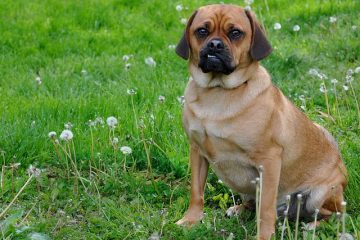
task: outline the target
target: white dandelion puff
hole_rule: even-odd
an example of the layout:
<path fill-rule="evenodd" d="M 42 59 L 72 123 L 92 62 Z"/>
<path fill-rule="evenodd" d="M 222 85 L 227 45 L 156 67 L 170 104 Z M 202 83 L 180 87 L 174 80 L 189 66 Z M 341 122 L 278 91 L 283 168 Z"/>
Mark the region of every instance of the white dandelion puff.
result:
<path fill-rule="evenodd" d="M 343 85 L 343 89 L 346 91 L 350 90 L 349 89 L 349 86 L 345 85 Z"/>
<path fill-rule="evenodd" d="M 74 125 L 70 122 L 64 124 L 65 129 L 71 129 L 73 126 Z"/>
<path fill-rule="evenodd" d="M 253 0 L 244 0 L 244 2 L 246 5 L 250 5 L 255 1 Z"/>
<path fill-rule="evenodd" d="M 126 63 L 125 66 L 125 70 L 129 70 L 131 66 L 131 63 Z"/>
<path fill-rule="evenodd" d="M 39 177 L 42 171 L 41 169 L 37 168 L 32 165 L 30 165 L 27 171 L 29 175 L 34 175 L 34 177 Z"/>
<path fill-rule="evenodd" d="M 165 100 L 165 96 L 160 95 L 158 98 L 158 99 L 162 104 Z"/>
<path fill-rule="evenodd" d="M 180 22 L 182 23 L 180 24 L 186 25 L 187 23 L 187 19 L 185 18 L 181 18 Z"/>
<path fill-rule="evenodd" d="M 149 65 L 147 66 L 155 67 L 156 65 L 156 64 L 155 60 L 151 57 L 147 57 L 146 59 L 145 57 L 145 64 Z"/>
<path fill-rule="evenodd" d="M 360 66 L 359 66 L 355 68 L 354 73 L 359 74 L 360 72 Z"/>
<path fill-rule="evenodd" d="M 111 142 L 112 142 L 112 145 L 117 145 L 119 141 L 120 140 L 116 137 L 114 137 Z"/>
<path fill-rule="evenodd" d="M 275 23 L 274 26 L 275 31 L 276 30 L 280 30 L 281 28 L 281 24 L 279 23 Z"/>
<path fill-rule="evenodd" d="M 181 96 L 177 97 L 178 102 L 182 105 L 184 105 L 185 101 L 185 97 L 184 96 Z"/>
<path fill-rule="evenodd" d="M 316 69 L 312 68 L 308 71 L 309 74 L 313 76 L 317 76 L 318 75 L 318 71 Z"/>
<path fill-rule="evenodd" d="M 183 6 L 180 4 L 176 6 L 176 11 L 178 11 L 179 12 L 183 10 Z"/>
<path fill-rule="evenodd" d="M 172 50 L 176 48 L 176 45 L 172 44 L 170 44 L 169 46 L 168 44 L 168 49 Z"/>
<path fill-rule="evenodd" d="M 336 85 L 338 82 L 338 80 L 336 79 L 332 79 L 331 82 L 332 84 Z"/>
<path fill-rule="evenodd" d="M 120 150 L 124 155 L 128 155 L 132 153 L 132 149 L 130 147 L 126 146 L 122 146 L 121 148 L 120 146 Z"/>
<path fill-rule="evenodd" d="M 244 10 L 245 9 L 247 11 L 251 11 L 251 7 L 252 6 L 249 5 L 245 6 Z"/>
<path fill-rule="evenodd" d="M 331 23 L 335 23 L 337 20 L 338 19 L 334 16 L 330 16 L 332 17 L 329 17 L 329 22 Z"/>
<path fill-rule="evenodd" d="M 327 90 L 324 83 L 320 84 L 320 90 L 319 88 L 320 92 L 324 93 L 328 91 Z"/>
<path fill-rule="evenodd" d="M 357 27 L 358 26 L 354 25 L 351 27 L 353 31 L 356 31 Z"/>
<path fill-rule="evenodd" d="M 42 84 L 42 78 L 41 80 L 40 76 L 38 76 L 35 78 L 35 80 L 39 86 L 40 85 Z"/>
<path fill-rule="evenodd" d="M 124 62 L 125 60 L 125 62 L 129 61 L 130 57 L 129 55 L 123 55 L 123 57 L 122 58 Z"/>
<path fill-rule="evenodd" d="M 73 137 L 73 135 L 72 131 L 71 131 L 67 129 L 65 131 L 64 129 L 60 135 L 60 139 L 66 141 L 70 141 Z"/>
<path fill-rule="evenodd" d="M 135 95 L 136 93 L 137 92 L 133 89 L 128 89 L 127 92 L 127 94 L 131 95 Z"/>
<path fill-rule="evenodd" d="M 54 138 L 55 138 L 57 134 L 56 133 L 55 131 L 52 131 L 48 133 L 48 137 L 53 139 Z"/>
<path fill-rule="evenodd" d="M 94 121 L 96 125 L 99 124 L 100 125 L 104 125 L 105 123 L 103 118 L 101 117 L 96 117 L 95 121 Z"/>
<path fill-rule="evenodd" d="M 293 30 L 294 32 L 298 32 L 300 30 L 300 26 L 299 25 L 295 25 L 294 27 L 293 25 Z"/>
<path fill-rule="evenodd" d="M 111 116 L 109 117 L 108 117 L 106 121 L 107 125 L 111 128 L 115 128 L 118 122 L 116 118 L 112 116 Z"/>

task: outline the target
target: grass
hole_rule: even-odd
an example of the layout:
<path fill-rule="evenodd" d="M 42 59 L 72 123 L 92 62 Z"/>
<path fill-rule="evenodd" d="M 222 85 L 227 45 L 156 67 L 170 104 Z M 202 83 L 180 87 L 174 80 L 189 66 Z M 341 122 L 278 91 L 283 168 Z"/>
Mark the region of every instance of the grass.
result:
<path fill-rule="evenodd" d="M 238 218 L 226 219 L 223 210 L 232 205 L 231 191 L 218 182 L 214 173 L 210 172 L 206 189 L 205 217 L 202 223 L 190 229 L 179 228 L 174 224 L 188 207 L 189 195 L 188 144 L 181 125 L 181 105 L 176 98 L 182 95 L 188 78 L 186 63 L 167 47 L 178 42 L 184 27 L 179 20 L 189 16 L 198 7 L 212 2 L 203 0 L 174 2 L 133 0 L 105 1 L 47 1 L 2 0 L 0 4 L 0 162 L 2 166 L 3 183 L 0 196 L 0 213 L 8 206 L 29 178 L 27 171 L 30 164 L 44 170 L 39 177 L 33 178 L 0 221 L 1 237 L 5 239 L 50 239 L 146 239 L 157 234 L 165 239 L 252 239 L 256 234 L 255 213 L 245 213 Z M 267 29 L 274 51 L 263 63 L 271 74 L 276 85 L 314 121 L 324 125 L 338 140 L 342 155 L 349 172 L 349 184 L 345 194 L 348 214 L 346 232 L 359 235 L 360 223 L 360 139 L 358 103 L 360 99 L 360 74 L 353 74 L 351 85 L 345 82 L 346 72 L 360 66 L 360 2 L 355 0 L 295 0 L 290 2 L 283 0 L 255 0 L 251 6 Z M 68 156 L 60 148 L 58 153 L 47 133 L 55 130 L 59 135 L 68 121 L 72 123 L 74 136 Z M 337 221 L 334 216 L 328 223 L 323 223 L 316 231 L 318 239 L 336 239 Z M 119 122 L 112 134 L 106 124 L 89 127 L 89 121 L 101 116 L 105 121 L 108 116 L 115 116 Z M 119 146 L 130 146 L 134 152 L 126 157 L 126 171 L 122 170 L 125 157 L 119 150 Z M 327 79 L 322 80 L 308 73 L 312 68 L 326 75 Z M 143 60 L 150 55 L 156 62 L 156 67 L 147 66 Z M 122 55 L 130 55 L 130 68 L 126 71 Z M 174 8 L 180 3 L 188 8 L 178 13 Z M 120 140 L 115 148 L 109 141 L 115 136 Z M 322 82 L 327 87 L 326 95 L 318 90 Z M 277 31 L 272 28 L 277 21 L 283 27 Z M 297 23 L 301 28 L 298 33 L 291 30 Z M 337 22 L 329 23 L 329 16 L 336 16 Z M 128 89 L 136 89 L 136 95 L 127 94 Z M 338 79 L 335 89 L 330 79 Z M 165 97 L 164 103 L 157 100 L 160 95 Z M 347 92 L 343 87 L 344 83 L 350 88 Z M 37 76 L 42 80 L 40 85 L 36 80 Z M 14 163 L 22 163 L 17 169 Z M 277 239 L 281 231 L 277 228 Z M 70 171 L 66 171 L 68 161 Z"/>

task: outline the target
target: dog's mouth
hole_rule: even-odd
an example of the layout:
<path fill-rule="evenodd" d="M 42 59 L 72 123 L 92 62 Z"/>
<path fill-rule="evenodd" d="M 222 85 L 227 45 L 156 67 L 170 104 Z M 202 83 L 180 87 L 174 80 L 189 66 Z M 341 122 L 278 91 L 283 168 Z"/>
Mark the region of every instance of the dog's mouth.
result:
<path fill-rule="evenodd" d="M 235 68 L 232 65 L 232 59 L 229 54 L 227 50 L 222 50 L 224 51 L 218 52 L 210 51 L 209 49 L 205 48 L 200 52 L 200 59 L 199 66 L 202 70 L 205 73 L 212 72 L 225 74 L 227 75 L 233 72 Z"/>

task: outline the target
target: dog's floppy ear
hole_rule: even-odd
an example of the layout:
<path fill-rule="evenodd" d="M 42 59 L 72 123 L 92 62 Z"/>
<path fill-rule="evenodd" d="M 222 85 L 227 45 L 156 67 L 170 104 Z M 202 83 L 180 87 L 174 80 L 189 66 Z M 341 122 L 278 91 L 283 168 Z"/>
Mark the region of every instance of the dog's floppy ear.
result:
<path fill-rule="evenodd" d="M 265 58 L 272 52 L 272 48 L 270 44 L 265 35 L 265 33 L 263 29 L 256 20 L 254 16 L 250 11 L 246 10 L 246 14 L 249 19 L 251 25 L 252 31 L 251 47 L 250 52 L 251 57 L 255 60 L 259 61 Z"/>
<path fill-rule="evenodd" d="M 186 60 L 189 58 L 189 49 L 190 51 L 189 42 L 189 29 L 197 12 L 198 11 L 195 11 L 188 20 L 186 28 L 184 31 L 183 35 L 176 47 L 176 53 L 181 57 Z"/>

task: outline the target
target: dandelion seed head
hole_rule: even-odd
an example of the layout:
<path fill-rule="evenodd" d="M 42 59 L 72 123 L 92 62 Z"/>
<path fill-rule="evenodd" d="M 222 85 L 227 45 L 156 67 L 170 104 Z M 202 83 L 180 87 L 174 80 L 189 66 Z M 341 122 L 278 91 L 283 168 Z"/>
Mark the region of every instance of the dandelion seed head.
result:
<path fill-rule="evenodd" d="M 168 44 L 168 49 L 172 50 L 176 48 L 176 45 L 172 44 L 170 44 L 169 46 Z"/>
<path fill-rule="evenodd" d="M 176 11 L 180 12 L 181 11 L 183 10 L 183 6 L 180 4 L 178 5 L 176 5 Z"/>
<path fill-rule="evenodd" d="M 105 123 L 103 118 L 101 117 L 96 117 L 95 122 L 96 126 L 97 124 L 101 125 L 104 125 Z"/>
<path fill-rule="evenodd" d="M 55 138 L 57 134 L 56 133 L 55 131 L 52 131 L 48 133 L 48 137 L 53 139 L 54 138 Z"/>
<path fill-rule="evenodd" d="M 349 86 L 345 85 L 343 85 L 343 89 L 346 91 L 350 90 L 349 89 Z"/>
<path fill-rule="evenodd" d="M 127 89 L 127 94 L 131 95 L 135 95 L 136 94 L 136 90 L 132 89 Z"/>
<path fill-rule="evenodd" d="M 315 210 L 315 214 L 318 214 L 319 213 L 319 209 L 316 208 Z"/>
<path fill-rule="evenodd" d="M 259 165 L 258 170 L 259 172 L 263 172 L 264 168 L 263 165 Z"/>
<path fill-rule="evenodd" d="M 307 72 L 311 75 L 316 76 L 318 75 L 318 71 L 316 69 L 312 68 Z"/>
<path fill-rule="evenodd" d="M 300 200 L 302 199 L 302 194 L 297 194 L 297 199 Z"/>
<path fill-rule="evenodd" d="M 185 97 L 184 96 L 181 96 L 177 97 L 178 102 L 182 105 L 184 105 L 185 101 Z"/>
<path fill-rule="evenodd" d="M 129 61 L 130 57 L 129 55 L 123 55 L 123 57 L 122 58 L 124 62 L 125 60 L 125 62 Z"/>
<path fill-rule="evenodd" d="M 156 66 L 156 64 L 155 60 L 151 57 L 147 57 L 146 59 L 145 57 L 145 64 L 149 66 L 154 67 Z"/>
<path fill-rule="evenodd" d="M 319 92 L 326 93 L 327 91 L 327 90 L 323 82 L 322 84 L 321 82 L 319 90 L 321 91 Z"/>
<path fill-rule="evenodd" d="M 88 126 L 93 127 L 96 125 L 96 122 L 91 120 L 87 120 L 89 121 L 87 122 Z"/>
<path fill-rule="evenodd" d="M 162 104 L 165 100 L 165 96 L 160 95 L 158 98 L 158 99 Z"/>
<path fill-rule="evenodd" d="M 74 125 L 70 122 L 64 124 L 65 129 L 71 129 L 73 126 Z"/>
<path fill-rule="evenodd" d="M 331 82 L 332 84 L 336 85 L 338 82 L 338 80 L 336 79 L 332 79 Z"/>
<path fill-rule="evenodd" d="M 40 85 L 42 84 L 42 78 L 41 80 L 40 76 L 38 76 L 35 78 L 35 80 L 39 86 Z"/>
<path fill-rule="evenodd" d="M 244 10 L 245 9 L 247 11 L 251 11 L 251 7 L 252 6 L 249 5 L 245 6 Z"/>
<path fill-rule="evenodd" d="M 112 140 L 112 144 L 115 145 L 117 145 L 119 141 L 120 140 L 116 137 L 115 136 Z"/>
<path fill-rule="evenodd" d="M 59 144 L 59 140 L 57 139 L 55 139 L 54 142 L 57 146 Z"/>
<path fill-rule="evenodd" d="M 118 122 L 116 118 L 113 116 L 109 116 L 111 117 L 108 117 L 106 121 L 107 125 L 111 128 L 115 128 Z"/>
<path fill-rule="evenodd" d="M 354 73 L 359 74 L 360 72 L 360 66 L 359 66 L 355 68 Z"/>
<path fill-rule="evenodd" d="M 180 22 L 182 23 L 180 24 L 186 25 L 187 23 L 187 19 L 185 18 L 181 18 Z"/>
<path fill-rule="evenodd" d="M 347 205 L 347 202 L 343 201 L 341 202 L 341 206 L 343 206 L 343 207 Z"/>
<path fill-rule="evenodd" d="M 29 175 L 34 175 L 34 177 L 39 177 L 42 171 L 41 169 L 34 167 L 36 166 L 30 165 L 27 171 Z"/>
<path fill-rule="evenodd" d="M 60 139 L 65 141 L 69 141 L 72 140 L 73 136 L 73 134 L 71 130 L 67 129 L 65 131 L 64 129 L 60 135 Z"/>
<path fill-rule="evenodd" d="M 30 128 L 34 128 L 36 125 L 36 121 L 32 121 L 30 126 L 32 127 Z"/>
<path fill-rule="evenodd" d="M 340 233 L 339 236 L 339 238 L 337 239 L 342 240 L 354 240 L 354 238 L 351 234 L 347 233 Z"/>
<path fill-rule="evenodd" d="M 300 26 L 298 25 L 294 25 L 293 27 L 293 31 L 296 32 L 300 31 Z"/>
<path fill-rule="evenodd" d="M 220 178 L 217 182 L 221 184 L 223 184 L 223 182 Z"/>
<path fill-rule="evenodd" d="M 285 210 L 284 212 L 284 216 L 287 216 L 288 214 L 288 210 Z"/>
<path fill-rule="evenodd" d="M 351 27 L 354 32 L 357 28 L 357 27 L 358 26 L 354 25 Z"/>
<path fill-rule="evenodd" d="M 246 5 L 250 5 L 255 1 L 253 0 L 244 0 L 244 2 Z"/>
<path fill-rule="evenodd" d="M 122 146 L 121 148 L 120 146 L 120 150 L 124 155 L 128 155 L 132 153 L 132 149 L 130 147 L 126 146 Z"/>
<path fill-rule="evenodd" d="M 286 195 L 286 201 L 290 201 L 291 197 L 291 195 Z"/>
<path fill-rule="evenodd" d="M 126 63 L 125 66 L 125 70 L 129 70 L 131 66 L 131 63 Z"/>
<path fill-rule="evenodd" d="M 331 23 L 335 23 L 337 20 L 338 19 L 334 16 L 330 16 L 332 17 L 329 17 L 329 22 Z"/>
<path fill-rule="evenodd" d="M 275 31 L 276 30 L 280 30 L 281 28 L 281 24 L 279 23 L 275 23 L 274 26 Z"/>

